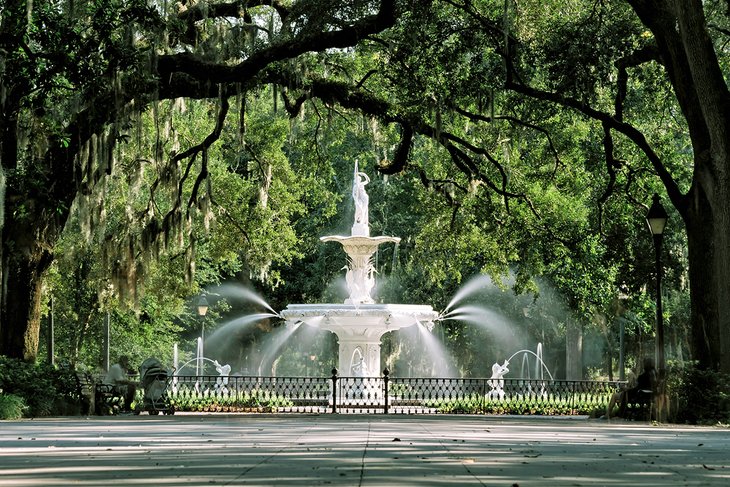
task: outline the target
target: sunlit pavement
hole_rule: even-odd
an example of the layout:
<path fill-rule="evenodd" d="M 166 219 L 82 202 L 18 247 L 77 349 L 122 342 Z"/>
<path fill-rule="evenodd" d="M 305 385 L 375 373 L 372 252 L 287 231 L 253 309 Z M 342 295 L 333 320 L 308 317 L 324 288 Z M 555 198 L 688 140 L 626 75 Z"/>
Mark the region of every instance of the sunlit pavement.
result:
<path fill-rule="evenodd" d="M 0 486 L 130 485 L 227 485 L 266 486 L 283 485 L 386 486 L 494 485 L 543 486 L 621 485 L 654 486 L 681 485 L 730 485 L 730 429 L 706 427 L 653 426 L 649 424 L 581 419 L 480 416 L 286 415 L 179 415 L 171 416 L 139 416 L 58 418 L 0 422 Z"/>

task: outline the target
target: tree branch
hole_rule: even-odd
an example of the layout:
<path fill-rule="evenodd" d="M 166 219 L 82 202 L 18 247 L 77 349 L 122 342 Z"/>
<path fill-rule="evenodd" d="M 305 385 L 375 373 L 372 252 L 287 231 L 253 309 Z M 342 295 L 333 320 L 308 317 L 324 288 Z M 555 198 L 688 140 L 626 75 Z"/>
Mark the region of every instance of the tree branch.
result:
<path fill-rule="evenodd" d="M 343 48 L 352 46 L 368 35 L 380 32 L 395 24 L 395 0 L 381 0 L 378 13 L 367 17 L 339 30 L 316 32 L 289 39 L 256 52 L 247 59 L 234 66 L 206 61 L 190 53 L 181 53 L 159 57 L 157 64 L 158 75 L 163 85 L 173 74 L 184 74 L 198 81 L 215 84 L 241 82 L 251 79 L 267 66 L 275 62 L 296 57 L 307 52 L 322 51 L 332 48 Z"/>
<path fill-rule="evenodd" d="M 664 185 L 671 200 L 677 210 L 681 213 L 686 212 L 686 198 L 662 161 L 647 141 L 643 133 L 630 124 L 618 120 L 609 114 L 592 108 L 587 104 L 574 99 L 551 92 L 541 90 L 512 81 L 508 81 L 507 88 L 535 99 L 551 102 L 576 110 L 591 118 L 603 123 L 612 129 L 624 135 L 634 143 L 647 157 Z"/>
<path fill-rule="evenodd" d="M 598 229 L 600 234 L 603 235 L 602 219 L 603 213 L 603 206 L 608 199 L 613 193 L 616 181 L 616 169 L 620 167 L 620 163 L 614 159 L 613 151 L 614 147 L 613 140 L 610 127 L 604 123 L 603 125 L 604 135 L 603 142 L 605 159 L 606 163 L 606 168 L 609 175 L 609 181 L 605 190 L 598 200 Z"/>
<path fill-rule="evenodd" d="M 615 66 L 618 70 L 617 85 L 617 91 L 614 104 L 615 116 L 618 121 L 623 122 L 623 102 L 626 96 L 628 77 L 628 68 L 635 67 L 650 61 L 661 62 L 658 49 L 654 46 L 645 46 L 629 55 L 616 61 Z"/>
<path fill-rule="evenodd" d="M 378 169 L 382 174 L 392 175 L 402 171 L 406 166 L 409 156 L 414 135 L 413 130 L 410 124 L 406 123 L 401 125 L 401 139 L 394 155 L 393 161 L 382 162 L 378 165 Z"/>
<path fill-rule="evenodd" d="M 478 121 L 490 123 L 496 120 L 505 120 L 517 125 L 523 126 L 542 133 L 545 137 L 547 139 L 548 145 L 555 159 L 555 163 L 552 176 L 554 176 L 558 168 L 563 165 L 561 161 L 557 150 L 554 145 L 551 135 L 547 130 L 537 125 L 520 119 L 516 117 L 504 115 L 498 116 L 486 116 L 470 112 L 457 106 L 452 105 L 451 108 L 457 112 L 473 121 Z"/>

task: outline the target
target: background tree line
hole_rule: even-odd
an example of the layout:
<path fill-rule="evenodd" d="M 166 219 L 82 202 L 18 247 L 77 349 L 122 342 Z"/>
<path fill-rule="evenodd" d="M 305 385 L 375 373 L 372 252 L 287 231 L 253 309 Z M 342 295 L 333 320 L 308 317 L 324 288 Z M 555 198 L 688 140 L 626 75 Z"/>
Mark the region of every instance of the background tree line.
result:
<path fill-rule="evenodd" d="M 624 320 L 637 354 L 645 353 L 652 333 L 652 248 L 643 218 L 654 191 L 672 202 L 665 254 L 670 358 L 698 359 L 704 367 L 727 371 L 725 333 L 728 325 L 727 210 L 723 125 L 726 90 L 722 75 L 727 14 L 721 2 L 629 2 L 625 4 L 582 2 L 407 1 L 185 2 L 175 5 L 140 0 L 33 4 L 4 0 L 0 25 L 3 222 L 0 352 L 33 361 L 38 355 L 41 318 L 52 294 L 63 353 L 72 361 L 94 362 L 101 321 L 112 312 L 119 340 L 143 354 L 164 354 L 174 340 L 197 333 L 190 298 L 203 288 L 232 278 L 257 288 L 274 306 L 328 298 L 343 262 L 316 239 L 326 231 L 344 227 L 350 169 L 355 159 L 371 174 L 381 173 L 372 190 L 374 232 L 402 236 L 397 256 L 383 255 L 384 301 L 428 302 L 440 310 L 466 279 L 482 272 L 519 297 L 503 307 L 522 323 L 529 338 L 576 351 L 582 330 L 601 337 L 604 372 L 613 371 L 618 320 Z M 468 340 L 478 347 L 487 336 L 466 336 L 465 327 L 455 322 L 443 328 L 453 344 Z M 581 367 L 564 364 L 567 375 L 582 375 Z M 542 302 L 559 301 L 560 314 Z M 235 311 L 221 302 L 220 317 Z"/>

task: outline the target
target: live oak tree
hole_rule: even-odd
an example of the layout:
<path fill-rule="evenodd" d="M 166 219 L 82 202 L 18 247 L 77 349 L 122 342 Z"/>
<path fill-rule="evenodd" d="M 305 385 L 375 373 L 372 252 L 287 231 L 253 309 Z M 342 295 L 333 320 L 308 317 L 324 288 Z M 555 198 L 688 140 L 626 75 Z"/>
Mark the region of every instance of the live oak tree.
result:
<path fill-rule="evenodd" d="M 208 151 L 220 135 L 230 108 L 229 97 L 271 82 L 261 75 L 264 69 L 312 52 L 351 47 L 365 37 L 390 27 L 397 17 L 394 0 L 346 2 L 330 1 L 243 1 L 215 3 L 116 1 L 55 3 L 6 0 L 0 4 L 0 164 L 2 168 L 2 239 L 0 305 L 0 354 L 33 360 L 37 352 L 42 278 L 52 261 L 54 248 L 74 204 L 91 230 L 105 218 L 99 210 L 106 178 L 116 172 L 115 164 L 140 112 L 155 101 L 186 97 L 219 99 L 214 127 L 205 138 L 165 151 L 161 146 L 153 161 L 134 161 L 138 164 L 152 163 L 159 168 L 159 177 L 150 187 L 172 187 L 174 198 L 162 212 L 152 194 L 147 213 L 133 217 L 144 225 L 141 231 L 110 242 L 106 254 L 114 270 L 112 282 L 120 289 L 136 281 L 140 257 L 163 247 L 181 245 L 192 251 L 190 232 L 193 218 L 204 219 L 210 207 L 208 184 Z"/>
<path fill-rule="evenodd" d="M 728 333 L 730 325 L 730 183 L 727 177 L 730 162 L 726 144 L 728 136 L 728 92 L 725 79 L 728 10 L 725 2 L 652 0 L 627 2 L 630 7 L 576 2 L 567 7 L 568 19 L 556 22 L 543 43 L 522 21 L 522 12 L 507 15 L 516 26 L 504 47 L 507 69 L 505 87 L 524 96 L 569 108 L 601 123 L 608 181 L 600 202 L 612 196 L 617 174 L 628 175 L 642 165 L 637 157 L 647 161 L 660 181 L 669 200 L 681 217 L 687 235 L 693 356 L 702 366 L 730 372 Z M 542 82 L 529 76 L 523 64 L 530 54 L 552 66 L 557 76 Z M 536 47 L 549 57 L 542 56 L 531 47 Z"/>
<path fill-rule="evenodd" d="M 520 94 L 573 109 L 601 123 L 605 134 L 603 140 L 609 182 L 605 195 L 610 197 L 617 172 L 629 172 L 636 165 L 624 162 L 615 147 L 614 138 L 625 139 L 646 159 L 661 182 L 668 198 L 682 219 L 687 237 L 691 307 L 692 346 L 693 356 L 702 366 L 730 372 L 728 332 L 730 328 L 730 184 L 727 174 L 730 167 L 730 153 L 727 149 L 730 98 L 725 80 L 728 10 L 725 2 L 655 0 L 627 2 L 633 11 L 618 5 L 614 7 L 586 4 L 583 13 L 573 11 L 572 19 L 560 25 L 577 41 L 592 40 L 595 44 L 585 51 L 571 41 L 570 48 L 552 52 L 556 63 L 582 61 L 582 73 L 572 69 L 573 83 L 594 82 L 611 91 L 613 106 L 602 105 L 593 98 L 582 97 L 593 90 L 561 90 L 558 84 L 541 84 L 525 79 L 524 72 L 512 62 L 519 55 L 520 35 L 505 47 L 508 67 L 506 87 Z M 671 144 L 664 144 L 659 131 L 652 133 L 644 129 L 646 116 L 661 116 L 665 130 L 676 130 Z M 660 75 L 652 84 L 642 78 L 654 72 Z M 570 53 L 581 50 L 581 57 L 570 59 Z M 692 177 L 683 179 L 689 169 Z M 605 75 L 596 76 L 603 68 Z"/>

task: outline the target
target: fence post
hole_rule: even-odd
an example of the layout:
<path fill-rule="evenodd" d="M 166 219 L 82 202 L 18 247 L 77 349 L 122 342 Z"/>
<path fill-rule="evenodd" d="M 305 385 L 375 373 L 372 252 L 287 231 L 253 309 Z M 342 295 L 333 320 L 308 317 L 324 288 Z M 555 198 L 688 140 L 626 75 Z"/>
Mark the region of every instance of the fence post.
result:
<path fill-rule="evenodd" d="M 480 399 L 478 403 L 480 406 L 480 414 L 486 414 L 487 396 L 487 379 L 480 379 L 481 386 L 480 391 Z"/>
<path fill-rule="evenodd" d="M 572 391 L 571 398 L 571 414 L 573 414 L 577 412 L 575 410 L 576 408 L 577 382 L 573 379 L 571 387 Z"/>
<path fill-rule="evenodd" d="M 389 414 L 389 405 L 388 401 L 389 391 L 389 371 L 387 367 L 383 370 L 384 392 L 384 414 Z"/>
<path fill-rule="evenodd" d="M 338 372 L 336 368 L 333 368 L 331 372 L 333 373 L 331 378 L 332 382 L 332 407 L 331 411 L 334 415 L 337 411 L 337 381 L 338 377 L 337 376 Z"/>

